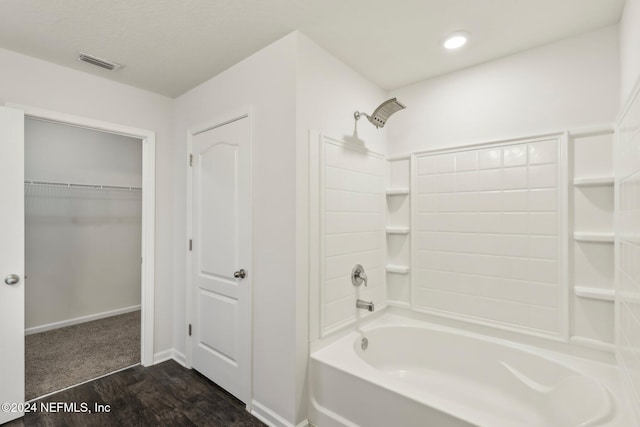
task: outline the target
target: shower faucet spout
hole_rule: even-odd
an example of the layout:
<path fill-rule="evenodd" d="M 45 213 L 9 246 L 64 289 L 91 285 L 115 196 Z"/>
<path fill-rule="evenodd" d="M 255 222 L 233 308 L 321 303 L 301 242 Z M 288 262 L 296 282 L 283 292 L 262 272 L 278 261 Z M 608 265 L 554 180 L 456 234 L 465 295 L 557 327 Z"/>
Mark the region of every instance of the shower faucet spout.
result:
<path fill-rule="evenodd" d="M 365 309 L 369 311 L 369 312 L 373 312 L 375 308 L 374 303 L 371 301 L 368 302 L 363 300 L 358 299 L 356 302 L 357 309 L 358 308 Z"/>

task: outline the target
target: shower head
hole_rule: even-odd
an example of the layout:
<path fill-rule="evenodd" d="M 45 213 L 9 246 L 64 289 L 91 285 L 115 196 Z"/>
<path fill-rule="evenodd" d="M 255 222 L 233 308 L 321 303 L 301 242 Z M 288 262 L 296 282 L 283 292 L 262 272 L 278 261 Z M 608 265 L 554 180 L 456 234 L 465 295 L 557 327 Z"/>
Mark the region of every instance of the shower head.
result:
<path fill-rule="evenodd" d="M 407 108 L 395 98 L 393 98 L 384 102 L 374 111 L 372 115 L 367 114 L 359 111 L 354 112 L 354 116 L 356 120 L 359 120 L 361 116 L 365 116 L 376 128 L 383 128 L 386 122 L 391 115 L 405 108 Z"/>

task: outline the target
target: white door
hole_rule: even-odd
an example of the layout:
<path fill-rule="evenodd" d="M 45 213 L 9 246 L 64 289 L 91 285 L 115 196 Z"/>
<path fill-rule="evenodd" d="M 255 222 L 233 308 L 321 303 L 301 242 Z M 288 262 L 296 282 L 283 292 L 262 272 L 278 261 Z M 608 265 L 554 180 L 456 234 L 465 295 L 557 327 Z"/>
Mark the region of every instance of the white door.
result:
<path fill-rule="evenodd" d="M 251 147 L 249 119 L 246 117 L 193 136 L 192 181 L 192 299 L 192 367 L 246 403 L 249 399 L 250 363 L 250 341 L 251 225 L 251 200 L 250 185 Z"/>
<path fill-rule="evenodd" d="M 4 206 L 0 210 L 0 385 L 0 424 L 22 416 L 23 412 L 15 412 L 17 406 L 7 408 L 5 403 L 24 403 L 24 294 L 24 268 L 25 263 L 24 254 L 24 116 L 22 111 L 0 107 L 0 198 Z"/>

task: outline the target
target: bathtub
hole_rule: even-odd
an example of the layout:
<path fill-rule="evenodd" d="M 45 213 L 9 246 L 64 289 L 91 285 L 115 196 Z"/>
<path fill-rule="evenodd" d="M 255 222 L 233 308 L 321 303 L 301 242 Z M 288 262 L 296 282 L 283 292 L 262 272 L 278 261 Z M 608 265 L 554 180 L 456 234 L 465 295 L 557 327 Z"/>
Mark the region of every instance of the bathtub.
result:
<path fill-rule="evenodd" d="M 616 367 L 606 364 L 431 324 L 390 314 L 386 314 L 359 330 L 311 353 L 310 380 L 311 395 L 310 422 L 319 427 L 345 426 L 382 427 L 420 426 L 449 427 L 477 426 L 496 427 L 537 426 L 541 427 L 600 426 L 636 427 L 623 394 Z M 361 344 L 364 337 L 368 342 L 365 350 Z"/>

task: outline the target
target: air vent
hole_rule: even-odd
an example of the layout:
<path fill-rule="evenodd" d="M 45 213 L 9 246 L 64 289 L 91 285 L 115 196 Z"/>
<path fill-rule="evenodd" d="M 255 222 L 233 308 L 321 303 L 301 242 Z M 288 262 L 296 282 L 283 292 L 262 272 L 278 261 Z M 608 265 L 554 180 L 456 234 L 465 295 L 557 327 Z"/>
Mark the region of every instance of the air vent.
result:
<path fill-rule="evenodd" d="M 111 71 L 115 71 L 123 67 L 123 65 L 110 61 L 103 59 L 81 52 L 79 52 L 78 60 L 100 67 Z"/>

